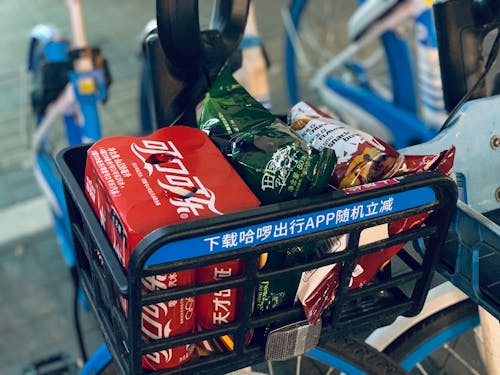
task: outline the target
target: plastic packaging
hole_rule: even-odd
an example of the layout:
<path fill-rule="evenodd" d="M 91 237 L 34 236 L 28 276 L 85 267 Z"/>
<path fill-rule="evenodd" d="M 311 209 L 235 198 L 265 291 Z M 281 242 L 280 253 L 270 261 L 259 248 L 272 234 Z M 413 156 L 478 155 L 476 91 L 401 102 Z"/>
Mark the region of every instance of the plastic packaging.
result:
<path fill-rule="evenodd" d="M 229 71 L 223 69 L 205 99 L 201 115 L 199 127 L 209 135 L 258 198 L 264 203 L 274 203 L 321 193 L 326 188 L 336 160 L 334 151 L 329 149 L 319 151 L 310 146 L 290 130 L 287 125 L 270 113 L 247 92 L 231 75 Z"/>

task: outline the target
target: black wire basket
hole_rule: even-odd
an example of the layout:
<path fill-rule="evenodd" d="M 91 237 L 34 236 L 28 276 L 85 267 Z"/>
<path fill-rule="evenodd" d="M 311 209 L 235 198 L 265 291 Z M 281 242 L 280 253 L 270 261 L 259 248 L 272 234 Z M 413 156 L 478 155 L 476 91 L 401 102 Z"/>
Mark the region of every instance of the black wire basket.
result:
<path fill-rule="evenodd" d="M 127 270 L 123 269 L 83 191 L 83 185 L 87 146 L 78 146 L 61 151 L 56 159 L 62 177 L 73 236 L 80 282 L 96 316 L 108 347 L 121 372 L 125 374 L 150 373 L 142 368 L 141 359 L 144 355 L 229 334 L 235 339 L 233 350 L 204 357 L 196 356 L 180 367 L 169 369 L 166 373 L 206 373 L 221 374 L 277 357 L 268 354 L 274 352 L 268 332 L 293 323 L 305 327 L 303 309 L 295 304 L 277 310 L 255 313 L 255 290 L 261 281 L 271 281 L 334 263 L 342 264 L 337 291 L 333 303 L 323 314 L 315 343 L 320 343 L 334 336 L 374 329 L 389 323 L 399 315 L 415 316 L 422 308 L 456 205 L 456 185 L 451 179 L 438 173 L 427 172 L 395 179 L 383 186 L 350 194 L 339 191 L 315 197 L 295 200 L 223 216 L 163 227 L 147 235 L 134 250 Z M 143 306 L 228 289 L 241 288 L 243 297 L 236 320 L 209 330 L 146 342 L 141 333 L 141 314 Z M 174 272 L 227 261 L 232 259 L 244 260 L 247 268 L 242 275 L 210 283 L 169 289 L 142 294 L 141 281 L 144 277 Z M 267 272 L 259 271 L 258 260 L 263 252 L 271 253 L 306 243 L 314 243 L 347 233 L 348 242 L 344 250 Z M 362 288 L 349 290 L 350 277 L 360 256 L 402 243 L 410 243 L 415 240 L 425 241 L 427 250 L 423 258 L 409 248 L 401 250 L 376 278 Z M 258 228 L 286 228 L 293 220 L 303 220 L 313 224 L 301 233 L 280 233 L 251 244 L 239 243 L 230 249 L 214 248 L 207 239 Z M 431 212 L 422 226 L 360 246 L 359 241 L 362 232 L 368 228 Z M 295 345 L 294 356 L 309 348 Z M 119 298 L 127 300 L 127 313 L 123 311 Z M 363 215 L 344 215 L 355 210 Z M 249 343 L 247 332 L 253 332 L 253 338 Z"/>

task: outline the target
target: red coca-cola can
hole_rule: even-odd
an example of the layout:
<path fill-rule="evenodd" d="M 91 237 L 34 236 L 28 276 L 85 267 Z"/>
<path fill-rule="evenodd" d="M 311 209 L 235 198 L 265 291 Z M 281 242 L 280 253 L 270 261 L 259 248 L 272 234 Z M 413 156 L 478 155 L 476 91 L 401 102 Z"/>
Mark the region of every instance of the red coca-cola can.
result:
<path fill-rule="evenodd" d="M 142 310 L 142 333 L 145 340 L 154 340 L 168 338 L 187 333 L 192 333 L 195 328 L 195 297 L 187 297 L 181 299 L 162 302 L 160 303 L 144 306 Z M 142 361 L 143 368 L 153 370 L 157 370 L 170 368 L 178 366 L 188 361 L 193 353 L 194 347 L 193 343 L 182 346 L 168 349 L 143 356 Z M 142 283 L 144 293 L 154 291 L 168 289 L 173 287 L 193 285 L 195 281 L 195 270 L 188 270 L 143 278 Z"/>
<path fill-rule="evenodd" d="M 198 296 L 196 303 L 196 324 L 199 330 L 206 330 L 222 324 L 230 323 L 236 320 L 238 316 L 241 293 L 241 288 L 230 288 Z M 196 279 L 198 283 L 206 283 L 236 276 L 243 272 L 243 262 L 239 260 L 233 260 L 200 268 L 196 269 Z M 200 342 L 199 346 L 210 352 L 224 352 L 234 350 L 234 341 L 232 335 L 225 335 Z"/>
<path fill-rule="evenodd" d="M 175 126 L 160 129 L 145 137 L 120 136 L 101 139 L 89 148 L 85 173 L 85 188 L 86 194 L 124 269 L 128 269 L 131 255 L 140 241 L 154 230 L 169 225 L 226 214 L 260 206 L 260 202 L 205 133 L 201 130 L 183 126 Z M 146 306 L 142 311 L 142 335 L 145 340 L 162 339 L 195 331 L 195 298 L 184 298 Z M 143 364 L 146 369 L 162 369 L 174 367 L 187 361 L 193 351 L 194 344 L 144 356 Z M 154 276 L 143 281 L 142 289 L 143 293 L 179 286 L 187 286 L 195 283 L 195 270 Z M 120 298 L 123 309 L 127 313 L 127 300 Z"/>

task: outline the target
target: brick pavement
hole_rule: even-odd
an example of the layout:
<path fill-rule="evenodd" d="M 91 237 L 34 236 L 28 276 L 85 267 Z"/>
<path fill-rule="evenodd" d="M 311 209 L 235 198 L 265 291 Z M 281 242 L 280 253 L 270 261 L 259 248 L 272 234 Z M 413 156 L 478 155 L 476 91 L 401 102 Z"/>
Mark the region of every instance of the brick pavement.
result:
<path fill-rule="evenodd" d="M 78 351 L 72 321 L 72 309 L 73 291 L 69 272 L 57 247 L 53 230 L 48 229 L 28 237 L 23 237 L 0 246 L 0 283 L 1 287 L 0 298 L 0 374 L 20 374 L 23 367 L 31 361 L 57 353 L 64 352 L 77 359 Z M 101 340 L 97 325 L 90 313 L 82 312 L 82 324 L 88 350 L 94 351 Z"/>

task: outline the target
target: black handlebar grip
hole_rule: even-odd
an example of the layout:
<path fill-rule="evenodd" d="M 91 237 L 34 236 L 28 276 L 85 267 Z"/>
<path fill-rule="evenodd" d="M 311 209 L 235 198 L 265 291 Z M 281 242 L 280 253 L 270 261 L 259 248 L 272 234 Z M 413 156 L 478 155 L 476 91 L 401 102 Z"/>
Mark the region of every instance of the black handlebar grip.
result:
<path fill-rule="evenodd" d="M 214 51 L 210 51 L 211 47 L 201 35 L 199 20 L 198 0 L 156 0 L 158 34 L 165 57 L 172 74 L 182 78 L 193 76 L 193 72 L 199 71 L 199 66 L 206 63 L 207 56 L 213 56 Z M 216 32 L 216 37 L 220 39 L 222 43 L 212 43 L 220 55 L 224 55 L 224 61 L 236 49 L 244 33 L 250 0 L 215 0 L 210 28 Z"/>
<path fill-rule="evenodd" d="M 189 67 L 198 62 L 203 50 L 200 33 L 198 5 L 198 0 L 156 0 L 156 6 L 158 35 L 167 61 L 175 70 Z"/>
<path fill-rule="evenodd" d="M 228 51 L 232 52 L 237 48 L 243 36 L 247 20 L 250 0 L 217 0 L 214 4 L 214 9 L 210 26 L 210 29 L 220 31 L 224 44 Z"/>

